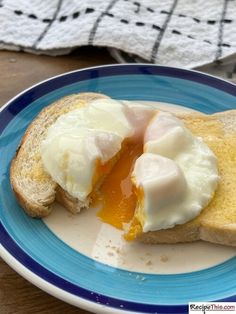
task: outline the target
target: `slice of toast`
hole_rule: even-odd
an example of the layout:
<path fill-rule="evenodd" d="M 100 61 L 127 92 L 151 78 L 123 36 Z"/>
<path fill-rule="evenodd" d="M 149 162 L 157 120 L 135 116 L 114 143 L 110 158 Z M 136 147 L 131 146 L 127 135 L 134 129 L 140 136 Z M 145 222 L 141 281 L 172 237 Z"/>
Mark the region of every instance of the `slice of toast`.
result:
<path fill-rule="evenodd" d="M 12 161 L 10 169 L 10 178 L 12 187 L 19 202 L 28 214 L 33 217 L 43 217 L 48 215 L 51 210 L 51 205 L 54 201 L 56 199 L 63 205 L 73 213 L 78 212 L 81 208 L 89 206 L 89 200 L 82 202 L 72 197 L 56 184 L 46 172 L 43 167 L 40 151 L 40 143 L 45 137 L 48 129 L 57 119 L 61 115 L 78 108 L 85 106 L 91 101 L 100 98 L 108 98 L 107 96 L 95 93 L 81 93 L 64 97 L 42 110 L 39 114 L 32 122 L 27 129 L 22 139 L 19 147 L 13 160 Z"/>
<path fill-rule="evenodd" d="M 232 110 L 210 115 L 206 115 L 194 113 L 189 114 L 179 115 L 179 118 L 183 120 L 186 126 L 197 136 L 201 136 L 215 154 L 217 158 L 220 177 L 220 182 L 213 198 L 209 205 L 194 219 L 182 225 L 177 225 L 173 228 L 143 233 L 141 225 L 135 216 L 125 237 L 128 240 L 136 240 L 141 242 L 153 244 L 164 243 L 193 242 L 191 241 L 202 240 L 232 246 L 236 246 L 236 158 L 236 110 Z"/>

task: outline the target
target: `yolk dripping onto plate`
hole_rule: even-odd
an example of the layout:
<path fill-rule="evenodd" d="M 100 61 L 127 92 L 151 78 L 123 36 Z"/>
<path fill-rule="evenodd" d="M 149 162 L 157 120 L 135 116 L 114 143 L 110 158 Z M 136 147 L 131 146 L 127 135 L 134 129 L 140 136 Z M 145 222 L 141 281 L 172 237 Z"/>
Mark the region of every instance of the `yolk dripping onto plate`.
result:
<path fill-rule="evenodd" d="M 133 217 L 136 205 L 136 198 L 131 180 L 131 175 L 135 161 L 143 152 L 143 143 L 139 143 L 128 146 L 122 153 L 120 158 L 115 165 L 111 172 L 106 178 L 100 189 L 98 197 L 102 203 L 102 207 L 97 214 L 101 219 L 102 221 L 112 225 L 117 228 L 122 229 L 124 223 L 128 223 Z"/>

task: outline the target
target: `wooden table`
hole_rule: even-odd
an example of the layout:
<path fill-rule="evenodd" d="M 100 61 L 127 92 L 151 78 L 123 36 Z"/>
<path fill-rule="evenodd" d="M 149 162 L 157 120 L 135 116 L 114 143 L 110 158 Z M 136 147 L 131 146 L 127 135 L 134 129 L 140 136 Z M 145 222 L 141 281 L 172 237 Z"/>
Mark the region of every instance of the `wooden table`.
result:
<path fill-rule="evenodd" d="M 26 88 L 40 81 L 55 75 L 69 71 L 98 65 L 115 63 L 106 50 L 102 49 L 97 49 L 83 48 L 78 50 L 67 56 L 54 57 L 33 55 L 25 53 L 15 52 L 0 51 L 0 106 L 4 105 L 5 102 Z M 35 313 L 46 314 L 56 314 L 60 313 L 65 314 L 75 313 L 80 314 L 85 314 L 90 312 L 76 308 L 61 301 L 47 294 L 34 286 L 20 276 L 14 271 L 0 258 L 0 314 L 31 314 Z"/>

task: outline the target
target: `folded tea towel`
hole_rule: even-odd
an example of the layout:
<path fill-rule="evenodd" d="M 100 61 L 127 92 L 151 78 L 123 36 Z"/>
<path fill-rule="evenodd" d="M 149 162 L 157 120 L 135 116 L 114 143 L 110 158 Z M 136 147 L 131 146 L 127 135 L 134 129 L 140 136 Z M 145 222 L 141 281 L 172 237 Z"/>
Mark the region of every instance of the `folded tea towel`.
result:
<path fill-rule="evenodd" d="M 26 50 L 31 52 L 55 55 L 68 53 L 73 49 L 80 46 L 87 45 L 110 47 L 116 48 L 128 53 L 134 54 L 152 63 L 191 68 L 229 57 L 232 58 L 236 52 L 236 0 L 120 0 L 0 0 L 0 49 Z"/>

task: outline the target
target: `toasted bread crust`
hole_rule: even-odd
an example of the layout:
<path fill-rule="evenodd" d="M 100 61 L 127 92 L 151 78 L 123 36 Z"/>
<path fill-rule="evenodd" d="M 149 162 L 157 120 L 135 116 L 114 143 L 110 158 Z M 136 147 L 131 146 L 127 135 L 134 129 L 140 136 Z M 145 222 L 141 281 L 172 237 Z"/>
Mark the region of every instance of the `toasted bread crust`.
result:
<path fill-rule="evenodd" d="M 140 242 L 146 243 L 149 244 L 162 244 L 160 243 L 171 244 L 180 243 L 191 242 L 199 240 L 199 233 L 200 227 L 199 223 L 194 223 L 192 224 L 185 224 L 181 226 L 180 225 L 173 228 L 167 229 L 163 229 L 158 231 L 154 231 L 140 234 L 136 240 Z"/>
<path fill-rule="evenodd" d="M 17 158 L 15 157 L 12 161 L 11 167 L 10 170 L 10 179 L 13 190 L 18 201 L 22 208 L 24 208 L 25 212 L 32 217 L 44 217 L 51 213 L 51 209 L 50 204 L 52 204 L 53 203 L 55 198 L 53 194 L 43 205 L 42 203 L 42 205 L 38 203 L 30 201 L 25 195 L 25 194 L 21 193 L 20 189 L 18 186 L 14 173 L 17 166 L 15 164 Z"/>
<path fill-rule="evenodd" d="M 203 223 L 200 228 L 199 231 L 199 239 L 205 241 L 219 244 L 236 247 L 236 224 L 227 224 L 227 223 L 220 225 L 216 224 L 218 225 L 205 224 Z"/>

